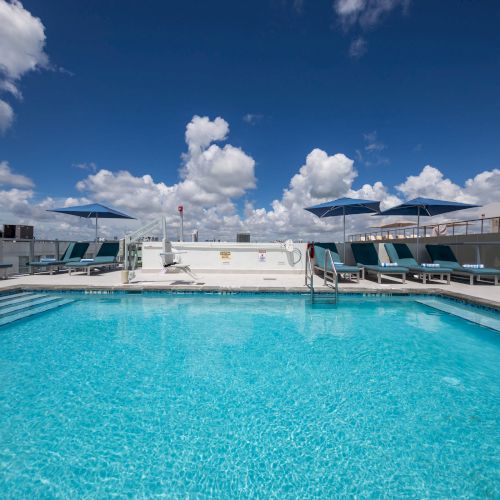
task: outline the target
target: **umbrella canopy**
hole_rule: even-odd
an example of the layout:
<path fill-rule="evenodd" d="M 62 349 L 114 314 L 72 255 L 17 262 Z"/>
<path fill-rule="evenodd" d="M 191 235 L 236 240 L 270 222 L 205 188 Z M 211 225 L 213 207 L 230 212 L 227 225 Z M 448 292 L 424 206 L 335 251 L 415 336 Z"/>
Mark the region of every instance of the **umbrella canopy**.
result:
<path fill-rule="evenodd" d="M 76 216 L 83 218 L 96 218 L 96 242 L 98 238 L 98 219 L 102 218 L 125 219 L 136 219 L 133 217 L 98 203 L 93 204 L 90 204 L 51 209 L 47 211 L 58 213 L 61 213 Z"/>
<path fill-rule="evenodd" d="M 391 223 L 388 224 L 369 226 L 373 228 L 384 229 L 394 229 L 403 228 L 413 226 L 416 224 L 414 222 L 406 221 L 398 221 Z"/>
<path fill-rule="evenodd" d="M 345 248 L 346 239 L 345 232 L 345 216 L 347 215 L 371 213 L 377 213 L 379 210 L 379 201 L 348 198 L 341 198 L 306 208 L 304 209 L 316 215 L 320 218 L 338 216 L 343 216 L 343 257 L 345 262 L 346 251 Z"/>
<path fill-rule="evenodd" d="M 377 214 L 377 216 L 396 215 L 410 215 L 417 216 L 417 262 L 419 259 L 419 240 L 420 218 L 422 216 L 433 216 L 455 211 L 479 207 L 480 205 L 467 204 L 463 203 L 425 198 L 415 198 L 397 206 L 388 209 Z"/>

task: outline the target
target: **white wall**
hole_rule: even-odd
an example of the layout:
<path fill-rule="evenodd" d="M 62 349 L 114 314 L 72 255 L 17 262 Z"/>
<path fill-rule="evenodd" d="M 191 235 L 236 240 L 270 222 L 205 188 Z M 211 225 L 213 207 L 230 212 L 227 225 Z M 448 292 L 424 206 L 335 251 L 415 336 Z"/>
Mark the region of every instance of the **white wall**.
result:
<path fill-rule="evenodd" d="M 183 264 L 190 265 L 194 271 L 215 272 L 246 272 L 250 273 L 273 272 L 280 272 L 297 273 L 304 272 L 304 259 L 306 243 L 294 243 L 295 252 L 291 253 L 286 251 L 283 244 L 277 243 L 237 243 L 215 242 L 184 242 L 182 243 L 173 243 L 174 250 L 186 251 L 186 253 L 179 254 L 177 258 Z M 162 242 L 143 242 L 142 247 L 142 261 L 143 271 L 158 271 L 162 266 L 162 261 L 160 255 L 162 248 Z"/>

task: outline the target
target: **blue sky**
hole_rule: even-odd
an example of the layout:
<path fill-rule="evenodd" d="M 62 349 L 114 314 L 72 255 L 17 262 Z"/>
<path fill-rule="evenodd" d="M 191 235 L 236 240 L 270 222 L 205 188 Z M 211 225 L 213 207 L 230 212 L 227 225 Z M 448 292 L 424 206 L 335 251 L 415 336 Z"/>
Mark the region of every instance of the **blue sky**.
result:
<path fill-rule="evenodd" d="M 0 161 L 8 162 L 11 171 L 31 178 L 35 187 L 31 205 L 48 197 L 58 201 L 69 197 L 104 197 L 94 191 L 77 190 L 76 183 L 101 169 L 129 172 L 133 176 L 151 175 L 155 182 L 171 186 L 179 181 L 179 170 L 186 162 L 185 128 L 194 116 L 221 117 L 230 125 L 227 141 L 254 160 L 255 186 L 227 199 L 241 216 L 245 201 L 268 210 L 272 200 L 281 200 L 283 191 L 316 147 L 331 155 L 341 153 L 353 160 L 357 173 L 352 189 L 381 181 L 394 196 L 406 197 L 393 189 L 429 164 L 462 189 L 465 181 L 484 171 L 493 172 L 500 164 L 500 30 L 500 3 L 489 1 L 387 1 L 387 11 L 381 11 L 380 0 L 293 0 L 160 2 L 156 1 L 72 1 L 24 0 L 21 7 L 42 22 L 46 39 L 43 50 L 49 61 L 13 80 L 23 96 L 22 101 L 7 92 L 0 95 L 15 115 L 0 137 Z"/>

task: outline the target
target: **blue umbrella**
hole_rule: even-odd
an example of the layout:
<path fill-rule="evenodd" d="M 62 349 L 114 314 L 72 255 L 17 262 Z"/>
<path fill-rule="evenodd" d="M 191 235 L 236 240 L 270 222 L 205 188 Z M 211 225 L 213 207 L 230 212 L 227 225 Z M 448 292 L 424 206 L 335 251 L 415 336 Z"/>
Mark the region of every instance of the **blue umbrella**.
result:
<path fill-rule="evenodd" d="M 479 205 L 468 204 L 450 201 L 439 200 L 427 198 L 415 198 L 397 206 L 388 209 L 377 214 L 377 216 L 394 215 L 410 215 L 417 216 L 417 262 L 419 259 L 419 240 L 420 218 L 422 216 L 433 216 L 455 211 L 479 207 Z"/>
<path fill-rule="evenodd" d="M 74 206 L 52 209 L 47 211 L 77 216 L 84 218 L 95 218 L 96 242 L 98 239 L 98 219 L 102 218 L 125 219 L 135 219 L 135 218 L 111 208 L 105 206 L 101 204 L 95 203 L 93 204 L 89 204 L 78 206 Z"/>
<path fill-rule="evenodd" d="M 310 207 L 304 209 L 316 215 L 320 218 L 338 216 L 343 216 L 343 258 L 345 262 L 346 252 L 345 245 L 346 241 L 345 224 L 345 216 L 354 214 L 375 213 L 379 212 L 379 201 L 348 198 L 341 198 Z"/>

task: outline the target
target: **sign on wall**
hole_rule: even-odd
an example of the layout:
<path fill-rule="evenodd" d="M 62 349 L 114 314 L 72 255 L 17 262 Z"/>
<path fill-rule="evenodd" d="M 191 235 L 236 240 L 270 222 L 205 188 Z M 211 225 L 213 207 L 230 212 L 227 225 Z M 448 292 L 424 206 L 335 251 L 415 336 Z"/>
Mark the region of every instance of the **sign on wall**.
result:
<path fill-rule="evenodd" d="M 267 254 L 267 250 L 265 249 L 259 249 L 258 252 L 258 261 L 261 262 L 266 262 Z"/>
<path fill-rule="evenodd" d="M 219 253 L 220 259 L 223 264 L 229 264 L 231 259 L 231 252 L 229 251 L 220 251 Z"/>

